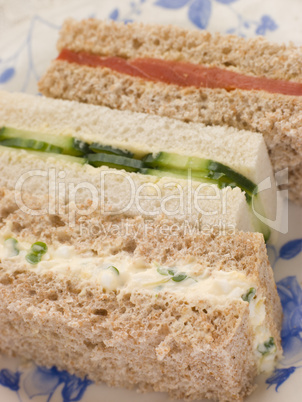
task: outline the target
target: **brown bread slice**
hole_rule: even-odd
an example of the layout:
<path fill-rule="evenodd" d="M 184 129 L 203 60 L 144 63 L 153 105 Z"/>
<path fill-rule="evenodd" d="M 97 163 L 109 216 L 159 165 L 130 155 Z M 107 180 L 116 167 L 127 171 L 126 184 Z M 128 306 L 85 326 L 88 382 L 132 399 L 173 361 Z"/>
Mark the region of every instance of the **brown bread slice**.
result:
<path fill-rule="evenodd" d="M 48 96 L 102 105 L 120 109 L 157 114 L 187 121 L 201 122 L 208 125 L 226 125 L 261 133 L 264 135 L 274 168 L 276 172 L 289 168 L 289 185 L 283 188 L 289 188 L 291 200 L 301 204 L 302 196 L 302 102 L 301 97 L 272 94 L 262 91 L 254 91 L 214 89 L 189 87 L 184 88 L 159 82 L 151 82 L 115 72 L 107 68 L 99 68 L 80 66 L 62 61 L 54 61 L 39 85 L 40 91 Z M 58 43 L 58 50 L 65 48 L 75 51 L 83 51 L 106 56 L 118 56 L 126 58 L 149 57 L 177 61 L 184 61 L 218 67 L 252 76 L 261 76 L 274 79 L 302 82 L 301 48 L 291 45 L 287 46 L 271 43 L 262 38 L 247 40 L 230 35 L 211 34 L 203 31 L 189 31 L 173 26 L 154 26 L 135 23 L 124 25 L 120 23 L 99 21 L 91 19 L 78 22 L 68 19 L 63 26 Z"/>
<path fill-rule="evenodd" d="M 0 261 L 0 353 L 25 357 L 45 366 L 56 366 L 81 376 L 87 375 L 96 382 L 104 381 L 112 386 L 136 387 L 142 391 L 152 390 L 169 392 L 172 397 L 190 399 L 210 398 L 222 401 L 240 401 L 253 390 L 253 380 L 258 371 L 254 353 L 253 332 L 249 315 L 249 303 L 240 299 L 229 299 L 214 305 L 204 294 L 195 299 L 167 290 L 156 294 L 152 289 L 136 288 L 131 291 L 107 291 L 94 281 L 82 279 L 73 275 L 62 276 L 52 271 L 40 273 L 37 268 L 7 258 Z M 144 229 L 145 221 L 140 217 L 131 218 L 103 216 L 96 212 L 87 218 L 87 225 L 102 225 L 103 230 L 97 234 L 81 228 L 79 219 L 74 229 L 68 228 L 68 214 L 35 216 L 21 212 L 14 201 L 14 193 L 0 189 L 0 234 L 7 233 L 21 241 L 44 241 L 49 245 L 74 245 L 79 255 L 90 250 L 97 256 L 121 253 L 146 263 L 156 260 L 160 264 L 171 266 L 188 257 L 197 257 L 201 272 L 206 269 L 212 274 L 219 271 L 244 273 L 257 287 L 257 294 L 265 298 L 266 324 L 275 340 L 279 356 L 281 352 L 280 339 L 281 307 L 262 235 L 242 232 L 220 235 L 216 233 L 188 235 L 180 232 L 167 236 L 167 229 L 160 231 L 164 222 L 159 218 L 148 223 L 148 233 Z M 28 207 L 45 205 L 46 200 L 24 194 L 24 201 Z M 135 231 L 135 236 L 110 230 L 112 223 L 121 229 L 127 222 Z M 165 222 L 167 228 L 173 224 Z"/>

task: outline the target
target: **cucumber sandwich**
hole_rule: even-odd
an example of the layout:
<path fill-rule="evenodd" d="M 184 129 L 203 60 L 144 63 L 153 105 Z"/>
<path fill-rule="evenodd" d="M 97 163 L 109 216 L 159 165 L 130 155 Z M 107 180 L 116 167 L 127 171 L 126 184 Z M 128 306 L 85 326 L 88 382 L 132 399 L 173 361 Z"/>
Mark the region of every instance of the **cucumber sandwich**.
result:
<path fill-rule="evenodd" d="M 0 92 L 0 155 L 2 167 L 0 185 L 12 190 L 16 188 L 38 195 L 48 194 L 50 188 L 54 189 L 59 199 L 66 205 L 72 201 L 70 189 L 76 194 L 76 201 L 80 204 L 95 196 L 103 213 L 122 213 L 131 216 L 139 215 L 153 217 L 161 215 L 204 228 L 222 227 L 262 232 L 266 240 L 270 237 L 271 231 L 265 223 L 265 218 L 273 219 L 276 211 L 276 190 L 273 174 L 264 141 L 261 135 L 224 127 L 209 127 L 193 123 L 187 124 L 168 118 L 116 110 L 68 101 L 56 100 L 22 94 Z M 258 184 L 267 178 L 271 179 L 271 189 L 258 192 Z M 64 195 L 56 191 L 64 185 Z M 255 210 L 262 216 L 262 221 L 255 216 Z"/>
<path fill-rule="evenodd" d="M 171 397 L 189 400 L 208 398 L 221 401 L 240 401 L 254 389 L 253 380 L 258 373 L 272 371 L 281 355 L 280 332 L 282 318 L 281 307 L 262 234 L 239 232 L 221 235 L 217 229 L 210 236 L 203 233 L 192 235 L 185 232 L 173 232 L 174 223 L 159 216 L 148 222 L 148 232 L 144 230 L 145 220 L 144 216 L 107 216 L 95 211 L 88 217 L 77 217 L 75 228 L 71 228 L 68 213 L 36 215 L 30 214 L 18 207 L 15 201 L 16 193 L 0 187 L 0 352 L 34 360 L 38 365 L 57 368 L 97 382 L 103 381 L 113 386 L 168 392 Z M 24 204 L 31 209 L 43 209 L 50 197 L 22 192 Z M 77 229 L 82 222 L 103 228 L 99 232 Z"/>

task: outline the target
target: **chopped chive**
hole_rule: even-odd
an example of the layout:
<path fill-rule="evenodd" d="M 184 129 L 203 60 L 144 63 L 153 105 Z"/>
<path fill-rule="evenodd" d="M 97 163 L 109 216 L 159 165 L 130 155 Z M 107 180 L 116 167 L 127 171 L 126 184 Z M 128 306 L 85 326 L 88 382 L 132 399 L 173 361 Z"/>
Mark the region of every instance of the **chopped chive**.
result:
<path fill-rule="evenodd" d="M 270 337 L 267 341 L 262 344 L 258 345 L 257 350 L 264 356 L 273 352 L 276 350 L 276 345 L 273 337 Z"/>
<path fill-rule="evenodd" d="M 114 266 L 112 265 L 108 267 L 107 268 L 107 269 L 111 269 L 117 273 L 118 276 L 120 274 L 119 270 Z"/>
<path fill-rule="evenodd" d="M 172 278 L 173 281 L 176 282 L 180 282 L 186 279 L 187 277 L 187 275 L 183 273 L 177 273 L 179 274 L 175 274 Z"/>
<path fill-rule="evenodd" d="M 47 252 L 48 248 L 46 244 L 42 242 L 37 242 L 33 244 L 32 244 L 31 248 L 29 252 L 25 257 L 28 262 L 33 265 L 34 265 L 40 262 L 43 256 Z"/>
<path fill-rule="evenodd" d="M 253 287 L 249 289 L 246 293 L 241 296 L 242 300 L 248 302 L 249 304 L 254 297 L 255 297 L 256 293 L 256 289 Z"/>
<path fill-rule="evenodd" d="M 48 248 L 46 244 L 42 242 L 35 242 L 31 247 L 31 249 L 32 253 L 36 254 L 40 254 L 44 255 L 47 252 Z"/>
<path fill-rule="evenodd" d="M 33 265 L 38 264 L 41 260 L 42 256 L 38 254 L 38 255 L 32 253 L 28 253 L 25 258 L 26 258 L 27 262 L 28 262 Z"/>
<path fill-rule="evenodd" d="M 170 279 L 171 279 L 175 282 L 180 282 L 189 277 L 184 273 L 183 272 L 177 273 L 175 268 L 169 268 L 167 269 L 159 266 L 157 269 L 157 271 L 159 274 L 167 276 L 170 275 Z"/>

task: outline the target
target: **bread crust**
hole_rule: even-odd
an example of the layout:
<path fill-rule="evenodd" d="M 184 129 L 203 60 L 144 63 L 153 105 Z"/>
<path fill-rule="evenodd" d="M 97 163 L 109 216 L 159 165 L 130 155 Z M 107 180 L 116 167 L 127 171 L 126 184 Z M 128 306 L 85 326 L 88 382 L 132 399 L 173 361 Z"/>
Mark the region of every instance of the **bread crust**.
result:
<path fill-rule="evenodd" d="M 256 368 L 252 361 L 251 329 L 249 324 L 248 307 L 242 308 L 242 303 L 230 303 L 227 309 L 217 308 L 208 313 L 209 306 L 206 302 L 189 303 L 167 294 L 159 295 L 156 299 L 146 292 L 135 292 L 120 296 L 112 293 L 106 294 L 91 284 L 84 288 L 78 283 L 71 281 L 62 281 L 50 275 L 41 276 L 18 269 L 9 276 L 4 275 L 4 267 L 0 265 L 0 324 L 0 352 L 9 355 L 17 355 L 27 359 L 34 359 L 38 364 L 48 367 L 55 365 L 62 370 L 66 370 L 81 377 L 87 376 L 97 383 L 103 381 L 112 386 L 131 388 L 135 387 L 144 392 L 151 390 L 169 392 L 170 396 L 176 398 L 194 399 L 207 398 L 223 401 L 240 401 L 253 390 L 252 380 L 256 374 Z"/>
<path fill-rule="evenodd" d="M 157 294 L 149 289 L 141 288 L 108 292 L 94 282 L 72 275 L 63 277 L 53 272 L 40 273 L 10 259 L 0 260 L 0 352 L 10 355 L 16 355 L 35 360 L 39 364 L 50 367 L 54 365 L 82 377 L 87 376 L 95 382 L 104 381 L 111 386 L 135 387 L 144 392 L 152 390 L 168 392 L 173 398 L 184 398 L 188 400 L 210 398 L 222 401 L 240 401 L 254 389 L 253 380 L 257 373 L 248 304 L 242 300 L 232 300 L 227 304 L 213 304 L 202 294 L 197 301 L 166 290 Z M 237 232 L 233 234 L 187 235 L 177 232 L 174 236 L 158 230 L 164 224 L 168 227 L 174 226 L 160 218 L 148 222 L 149 228 L 147 234 L 143 226 L 145 222 L 141 216 L 135 218 L 104 216 L 97 211 L 89 217 L 89 225 L 102 225 L 103 229 L 99 234 L 80 230 L 81 216 L 74 228 L 68 228 L 68 214 L 36 216 L 20 211 L 14 200 L 14 193 L 5 189 L 0 189 L 0 232 L 8 228 L 13 236 L 20 240 L 34 241 L 38 239 L 49 245 L 73 244 L 79 253 L 89 250 L 98 256 L 108 253 L 114 254 L 121 252 L 138 259 L 172 265 L 188 256 L 196 256 L 202 267 L 214 271 L 242 271 L 257 285 L 257 295 L 265 297 L 266 323 L 281 353 L 280 332 L 282 318 L 281 306 L 261 234 Z M 41 207 L 47 199 L 23 193 L 24 201 L 28 206 Z M 108 228 L 113 224 L 121 227 L 126 223 L 134 228 L 136 234 L 115 230 L 111 233 Z"/>
<path fill-rule="evenodd" d="M 168 60 L 190 62 L 196 64 L 214 65 L 227 70 L 240 72 L 244 74 L 264 76 L 269 78 L 302 82 L 302 47 L 297 47 L 292 44 L 288 45 L 272 43 L 261 37 L 246 39 L 233 35 L 212 34 L 202 30 L 188 30 L 172 25 L 152 25 L 133 22 L 135 23 L 126 24 L 119 22 L 90 19 L 79 21 L 68 19 L 63 24 L 57 46 L 59 51 L 65 48 L 78 52 L 83 51 L 105 56 L 118 56 L 131 59 L 136 58 L 156 58 Z"/>
<path fill-rule="evenodd" d="M 191 122 L 199 122 L 209 125 L 225 125 L 233 127 L 263 133 L 275 173 L 285 169 L 289 169 L 289 183 L 283 188 L 289 188 L 289 198 L 302 206 L 302 98 L 298 97 L 270 94 L 263 91 L 250 91 L 236 90 L 229 92 L 223 89 L 195 88 L 181 88 L 175 85 L 147 81 L 115 72 L 107 68 L 96 68 L 85 66 L 81 66 L 63 61 L 54 61 L 48 71 L 39 84 L 40 91 L 47 96 L 107 106 L 113 108 L 160 115 Z"/>

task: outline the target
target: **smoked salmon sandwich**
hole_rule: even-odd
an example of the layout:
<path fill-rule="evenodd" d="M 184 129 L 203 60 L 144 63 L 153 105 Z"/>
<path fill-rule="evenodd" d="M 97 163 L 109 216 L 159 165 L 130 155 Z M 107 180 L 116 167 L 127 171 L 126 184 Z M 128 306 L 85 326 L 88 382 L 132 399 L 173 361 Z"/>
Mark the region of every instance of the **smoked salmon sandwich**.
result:
<path fill-rule="evenodd" d="M 107 106 L 113 108 L 160 115 L 189 122 L 200 122 L 206 125 L 229 126 L 263 134 L 275 172 L 289 168 L 289 197 L 296 202 L 302 204 L 302 49 L 293 45 L 288 46 L 271 43 L 260 37 L 248 40 L 232 35 L 211 34 L 205 31 L 187 30 L 173 26 L 144 25 L 140 23 L 127 24 L 89 19 L 79 22 L 69 19 L 63 25 L 57 45 L 59 55 L 40 82 L 40 91 L 47 96 Z"/>

